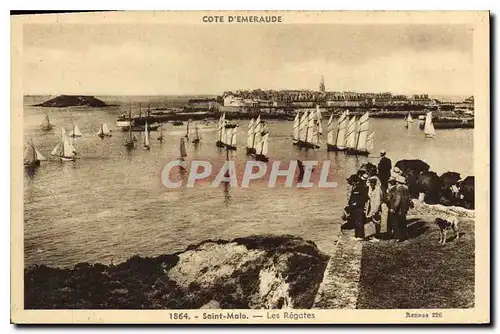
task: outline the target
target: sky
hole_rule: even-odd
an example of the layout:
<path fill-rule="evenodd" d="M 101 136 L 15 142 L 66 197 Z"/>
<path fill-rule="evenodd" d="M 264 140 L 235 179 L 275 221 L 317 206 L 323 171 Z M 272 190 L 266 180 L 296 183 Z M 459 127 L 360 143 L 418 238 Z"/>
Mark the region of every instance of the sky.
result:
<path fill-rule="evenodd" d="M 220 94 L 224 91 L 243 89 L 302 89 L 317 90 L 323 74 L 327 91 L 388 92 L 408 94 L 423 93 L 434 95 L 473 95 L 473 30 L 465 25 L 404 25 L 400 24 L 372 25 L 329 24 L 221 25 L 141 24 L 26 24 L 23 30 L 23 82 L 25 95 L 87 94 L 92 95 L 153 95 Z"/>

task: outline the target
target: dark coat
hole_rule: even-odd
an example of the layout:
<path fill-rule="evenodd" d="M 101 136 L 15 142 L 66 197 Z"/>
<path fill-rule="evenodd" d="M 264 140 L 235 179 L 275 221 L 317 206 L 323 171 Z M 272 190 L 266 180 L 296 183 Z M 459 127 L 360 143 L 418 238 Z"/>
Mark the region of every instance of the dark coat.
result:
<path fill-rule="evenodd" d="M 353 209 L 360 209 L 364 210 L 366 202 L 367 202 L 369 198 L 368 193 L 368 186 L 362 182 L 358 182 L 352 189 L 349 200 L 349 206 Z"/>
<path fill-rule="evenodd" d="M 407 187 L 399 184 L 387 190 L 387 194 L 386 201 L 389 209 L 395 211 L 393 212 L 399 215 L 406 215 L 410 207 L 410 203 L 411 199 L 409 191 Z"/>
<path fill-rule="evenodd" d="M 378 172 L 379 178 L 386 179 L 388 179 L 390 176 L 391 171 L 392 167 L 392 164 L 390 159 L 384 156 L 385 157 L 381 157 L 381 158 L 378 165 Z"/>

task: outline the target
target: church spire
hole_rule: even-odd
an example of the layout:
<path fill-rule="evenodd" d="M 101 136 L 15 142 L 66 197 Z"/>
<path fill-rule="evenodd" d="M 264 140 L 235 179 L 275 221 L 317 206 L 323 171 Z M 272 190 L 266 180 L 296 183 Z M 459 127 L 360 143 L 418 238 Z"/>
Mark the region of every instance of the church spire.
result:
<path fill-rule="evenodd" d="M 322 74 L 320 83 L 319 87 L 319 91 L 323 93 L 325 93 L 325 88 L 324 77 Z"/>

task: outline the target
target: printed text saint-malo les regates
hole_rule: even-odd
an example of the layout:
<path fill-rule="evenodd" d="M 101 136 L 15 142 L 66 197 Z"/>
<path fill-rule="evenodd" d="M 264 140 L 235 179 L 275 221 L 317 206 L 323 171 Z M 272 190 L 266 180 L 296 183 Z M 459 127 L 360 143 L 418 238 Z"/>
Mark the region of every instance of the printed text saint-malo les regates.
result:
<path fill-rule="evenodd" d="M 272 15 L 268 16 L 203 16 L 202 21 L 206 23 L 279 23 L 283 22 L 282 16 L 275 16 Z"/>

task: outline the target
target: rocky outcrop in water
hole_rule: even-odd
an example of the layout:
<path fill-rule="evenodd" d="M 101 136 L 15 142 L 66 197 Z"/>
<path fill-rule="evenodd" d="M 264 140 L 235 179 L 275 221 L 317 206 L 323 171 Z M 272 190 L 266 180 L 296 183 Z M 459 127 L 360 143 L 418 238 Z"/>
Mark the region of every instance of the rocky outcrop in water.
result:
<path fill-rule="evenodd" d="M 313 242 L 289 235 L 278 236 L 268 235 L 260 235 L 234 239 L 230 241 L 220 240 L 208 240 L 196 245 L 190 246 L 184 251 L 152 258 L 135 256 L 123 263 L 114 265 L 79 263 L 72 269 L 51 268 L 43 265 L 25 269 L 25 309 L 145 309 L 246 308 L 311 308 L 328 262 L 328 256 L 319 251 Z"/>
<path fill-rule="evenodd" d="M 106 103 L 92 96 L 74 95 L 61 95 L 54 98 L 34 106 L 49 107 L 61 107 L 82 106 L 87 106 L 97 108 L 103 107 L 107 106 Z"/>

